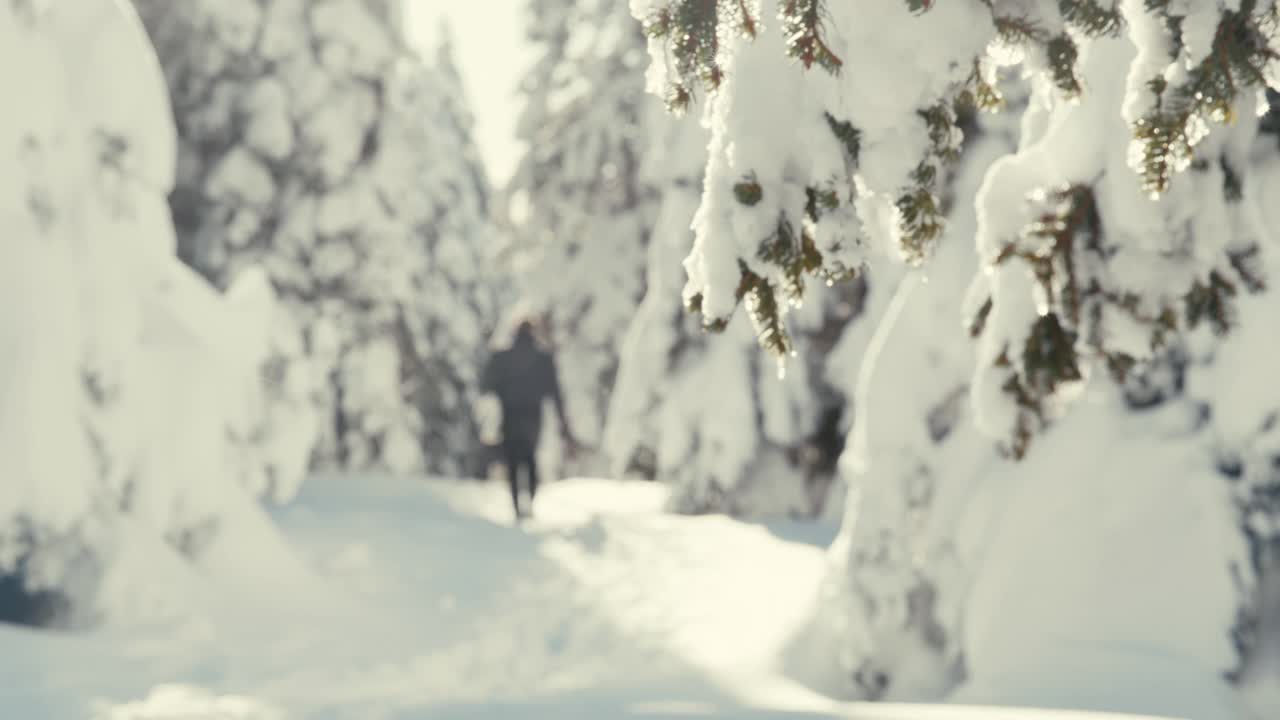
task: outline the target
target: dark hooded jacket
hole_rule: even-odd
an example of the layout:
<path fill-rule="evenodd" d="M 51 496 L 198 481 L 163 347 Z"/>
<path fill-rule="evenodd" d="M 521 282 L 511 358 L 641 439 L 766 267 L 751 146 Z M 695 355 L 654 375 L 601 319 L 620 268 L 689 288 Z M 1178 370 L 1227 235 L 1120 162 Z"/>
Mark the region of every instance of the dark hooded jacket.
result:
<path fill-rule="evenodd" d="M 539 348 L 529 325 L 521 325 L 512 346 L 493 355 L 484 373 L 483 382 L 484 389 L 497 395 L 502 408 L 503 447 L 510 453 L 531 454 L 538 444 L 541 428 L 543 402 L 549 398 L 553 400 L 560 422 L 566 427 L 563 403 L 554 360 L 551 354 Z"/>

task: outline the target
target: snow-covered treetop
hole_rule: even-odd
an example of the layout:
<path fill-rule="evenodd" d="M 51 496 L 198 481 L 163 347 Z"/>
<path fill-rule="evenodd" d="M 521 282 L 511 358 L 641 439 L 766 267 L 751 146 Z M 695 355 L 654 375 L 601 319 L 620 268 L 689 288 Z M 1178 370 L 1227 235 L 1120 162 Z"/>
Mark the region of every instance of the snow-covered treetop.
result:
<path fill-rule="evenodd" d="M 722 327 L 740 302 L 748 307 L 763 345 L 778 353 L 792 352 L 783 315 L 804 299 L 806 280 L 838 281 L 887 254 L 913 264 L 927 260 L 943 228 L 940 182 L 962 139 L 957 113 L 1001 107 L 996 79 L 1001 67 L 1019 67 L 1035 90 L 1020 152 L 994 167 L 979 197 L 978 250 L 986 271 L 975 285 L 969 314 L 981 357 L 975 388 L 980 422 L 1020 456 L 1032 432 L 1046 421 L 1061 387 L 1088 374 L 1082 356 L 1100 357 L 1119 378 L 1180 331 L 1204 324 L 1225 332 L 1236 288 L 1259 289 L 1263 280 L 1251 266 L 1260 234 L 1251 218 L 1245 153 L 1254 133 L 1260 92 L 1277 83 L 1280 13 L 1277 3 L 1257 0 L 979 0 L 936 2 L 929 0 L 631 0 L 650 38 L 649 88 L 678 112 L 703 90 L 712 137 L 684 300 L 712 327 Z"/>
<path fill-rule="evenodd" d="M 527 38 L 537 54 L 519 89 L 524 101 L 516 130 L 529 149 L 519 161 L 507 190 L 513 210 L 522 210 L 517 233 L 524 248 L 518 275 L 523 309 L 546 317 L 562 374 L 566 377 L 565 398 L 571 426 L 585 444 L 594 445 L 606 414 L 622 337 L 644 293 L 645 250 L 654 215 L 654 189 L 642 174 L 641 164 L 648 155 L 649 127 L 660 110 L 644 93 L 645 38 L 624 4 L 614 0 L 531 0 L 525 4 Z"/>

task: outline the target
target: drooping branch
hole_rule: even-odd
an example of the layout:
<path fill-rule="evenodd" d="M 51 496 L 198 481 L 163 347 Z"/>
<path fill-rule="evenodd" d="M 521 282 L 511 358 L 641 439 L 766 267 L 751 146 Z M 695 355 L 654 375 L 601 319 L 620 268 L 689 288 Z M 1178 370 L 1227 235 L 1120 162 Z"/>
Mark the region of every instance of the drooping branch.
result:
<path fill-rule="evenodd" d="M 807 70 L 815 63 L 832 73 L 838 73 L 844 62 L 831 50 L 824 38 L 826 12 L 823 0 L 784 0 L 780 13 L 788 56 L 798 59 Z"/>

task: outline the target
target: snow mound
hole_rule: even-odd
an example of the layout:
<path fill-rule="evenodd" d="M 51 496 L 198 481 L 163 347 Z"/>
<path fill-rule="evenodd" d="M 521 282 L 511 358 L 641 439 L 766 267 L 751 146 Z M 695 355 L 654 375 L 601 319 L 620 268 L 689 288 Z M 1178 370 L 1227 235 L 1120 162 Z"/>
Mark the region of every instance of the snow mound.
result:
<path fill-rule="evenodd" d="M 264 414 L 262 369 L 268 339 L 259 319 L 272 313 L 275 299 L 269 286 L 248 276 L 229 300 L 174 257 L 174 229 L 167 198 L 174 182 L 177 149 L 173 115 L 156 54 L 130 2 L 87 0 L 78 3 L 9 3 L 0 8 L 0 92 L 25 100 L 0 122 L 0 156 L 12 170 L 0 183 L 0 223 L 12 237 L 0 251 L 6 312 L 0 314 L 0 473 L 8 483 L 0 503 L 0 571 L 20 579 L 28 590 L 47 590 L 65 597 L 66 612 L 47 623 L 134 619 L 186 605 L 183 595 L 193 584 L 183 563 L 214 562 L 219 536 L 265 519 L 252 497 L 270 491 L 284 498 L 302 477 L 279 468 L 279 451 L 259 432 Z M 252 555 L 280 559 L 289 553 L 259 532 Z M 284 561 L 265 574 L 290 573 Z"/>
<path fill-rule="evenodd" d="M 848 720 L 1177 720 L 1173 717 L 1159 718 L 1153 716 L 1047 709 L 1022 707 L 935 705 L 884 703 L 854 705 L 844 716 Z"/>
<path fill-rule="evenodd" d="M 182 685 L 163 685 L 153 688 L 145 699 L 109 707 L 104 704 L 93 716 L 92 720 L 282 720 L 287 717 L 282 713 L 253 699 L 231 695 L 219 696 L 201 688 Z"/>

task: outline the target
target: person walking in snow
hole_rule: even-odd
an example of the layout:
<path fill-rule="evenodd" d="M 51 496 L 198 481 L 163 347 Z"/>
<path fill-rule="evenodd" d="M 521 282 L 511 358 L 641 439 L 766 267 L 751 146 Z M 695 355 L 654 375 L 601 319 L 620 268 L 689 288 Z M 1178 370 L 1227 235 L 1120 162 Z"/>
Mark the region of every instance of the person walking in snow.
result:
<path fill-rule="evenodd" d="M 544 401 L 549 398 L 553 401 L 565 445 L 572 452 L 576 445 L 568 425 L 556 367 L 553 355 L 538 345 L 532 323 L 524 320 L 517 328 L 512 346 L 492 355 L 483 375 L 483 390 L 496 394 L 501 407 L 501 446 L 514 508 L 517 519 L 527 517 L 531 510 L 520 508 L 519 475 L 521 467 L 527 470 L 529 502 L 531 508 L 539 481 L 535 455 L 540 436 Z"/>

